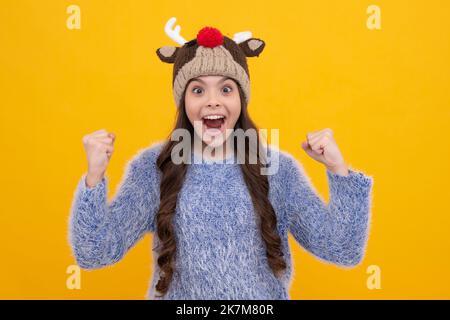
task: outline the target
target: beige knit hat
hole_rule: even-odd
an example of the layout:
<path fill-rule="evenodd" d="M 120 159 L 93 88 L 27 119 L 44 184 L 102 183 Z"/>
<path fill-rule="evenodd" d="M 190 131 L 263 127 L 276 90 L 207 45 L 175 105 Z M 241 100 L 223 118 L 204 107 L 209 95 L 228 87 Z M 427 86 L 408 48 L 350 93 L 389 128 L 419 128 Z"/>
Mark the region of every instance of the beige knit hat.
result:
<path fill-rule="evenodd" d="M 222 35 L 218 29 L 211 27 L 204 27 L 198 33 L 196 39 L 188 41 L 184 40 L 179 33 L 181 28 L 178 24 L 173 30 L 173 26 L 177 18 L 173 17 L 166 22 L 165 31 L 170 38 L 181 45 L 181 47 L 169 46 L 165 46 L 157 49 L 156 52 L 161 61 L 174 64 L 173 73 L 173 93 L 177 107 L 180 106 L 182 95 L 189 80 L 196 77 L 204 75 L 219 75 L 231 77 L 238 82 L 244 92 L 247 103 L 249 102 L 250 92 L 249 72 L 246 57 L 251 57 L 258 56 L 263 50 L 265 46 L 265 42 L 261 39 L 253 38 L 250 31 L 236 33 L 232 39 Z"/>

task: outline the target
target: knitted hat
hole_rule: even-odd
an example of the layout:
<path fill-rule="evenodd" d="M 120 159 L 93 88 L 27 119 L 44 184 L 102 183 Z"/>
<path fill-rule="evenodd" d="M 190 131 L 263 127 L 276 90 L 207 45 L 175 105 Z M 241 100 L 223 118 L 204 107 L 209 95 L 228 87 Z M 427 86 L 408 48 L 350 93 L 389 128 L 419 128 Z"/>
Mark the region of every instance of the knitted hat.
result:
<path fill-rule="evenodd" d="M 265 46 L 265 42 L 261 39 L 253 38 L 250 31 L 236 33 L 232 39 L 223 35 L 218 29 L 211 27 L 204 27 L 198 33 L 196 39 L 187 41 L 181 37 L 179 24 L 173 30 L 172 28 L 177 18 L 173 17 L 165 24 L 165 31 L 170 38 L 181 45 L 181 47 L 171 46 L 165 46 L 157 49 L 156 52 L 161 61 L 174 64 L 173 73 L 173 93 L 177 107 L 180 107 L 182 95 L 189 80 L 196 77 L 204 75 L 218 75 L 227 76 L 237 81 L 243 90 L 247 104 L 250 97 L 249 71 L 247 64 L 246 57 L 251 57 L 258 56 L 263 50 Z"/>

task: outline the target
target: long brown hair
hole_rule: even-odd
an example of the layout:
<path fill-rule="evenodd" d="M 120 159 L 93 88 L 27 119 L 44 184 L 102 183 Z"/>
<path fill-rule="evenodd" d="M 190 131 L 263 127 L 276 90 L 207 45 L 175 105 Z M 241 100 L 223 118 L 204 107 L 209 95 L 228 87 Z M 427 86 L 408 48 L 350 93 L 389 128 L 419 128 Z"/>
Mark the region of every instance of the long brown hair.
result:
<path fill-rule="evenodd" d="M 174 261 L 176 253 L 176 240 L 172 221 L 175 214 L 177 198 L 183 184 L 188 164 L 184 163 L 174 164 L 171 159 L 171 151 L 178 141 L 172 141 L 169 136 L 157 160 L 157 165 L 162 173 L 160 187 L 160 206 L 156 216 L 156 232 L 160 240 L 159 251 L 157 262 L 160 269 L 160 278 L 156 285 L 156 290 L 161 293 L 160 298 L 167 293 L 174 271 Z M 255 146 L 248 145 L 246 140 L 245 153 L 245 163 L 240 164 L 245 182 L 251 196 L 253 205 L 258 217 L 262 238 L 266 246 L 266 252 L 269 265 L 276 276 L 287 267 L 283 257 L 281 241 L 277 228 L 277 221 L 275 211 L 268 198 L 269 186 L 267 175 L 260 175 L 261 168 L 265 163 L 257 153 L 257 164 L 250 163 L 249 158 L 250 150 L 255 150 Z M 257 130 L 247 111 L 247 105 L 241 88 L 238 84 L 241 103 L 241 113 L 234 128 L 245 131 L 249 129 Z M 175 126 L 173 130 L 181 128 L 189 130 L 192 138 L 194 133 L 194 129 L 186 114 L 185 107 L 185 90 L 179 107 Z M 260 146 L 260 138 L 258 134 L 256 143 Z"/>

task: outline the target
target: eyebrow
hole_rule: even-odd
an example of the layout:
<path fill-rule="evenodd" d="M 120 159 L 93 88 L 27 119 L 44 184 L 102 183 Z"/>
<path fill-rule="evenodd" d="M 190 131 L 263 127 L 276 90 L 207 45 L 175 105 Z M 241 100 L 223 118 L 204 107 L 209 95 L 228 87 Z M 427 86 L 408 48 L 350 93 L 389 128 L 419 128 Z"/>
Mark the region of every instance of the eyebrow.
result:
<path fill-rule="evenodd" d="M 204 84 L 206 84 L 205 81 L 201 80 L 203 79 L 197 78 L 193 78 L 192 82 L 193 81 L 198 81 Z M 232 79 L 229 77 L 225 77 L 221 79 L 218 83 L 221 83 L 229 79 Z"/>

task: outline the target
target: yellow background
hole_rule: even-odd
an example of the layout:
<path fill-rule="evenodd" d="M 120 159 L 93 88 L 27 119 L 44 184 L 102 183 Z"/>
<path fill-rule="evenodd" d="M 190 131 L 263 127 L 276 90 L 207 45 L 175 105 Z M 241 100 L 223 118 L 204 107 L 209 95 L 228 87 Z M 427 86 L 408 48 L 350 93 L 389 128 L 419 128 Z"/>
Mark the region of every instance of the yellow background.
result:
<path fill-rule="evenodd" d="M 321 262 L 302 249 L 291 236 L 289 240 L 295 260 L 294 280 L 290 291 L 292 299 L 335 299 L 450 298 L 449 132 L 450 1 L 421 1 L 236 1 L 217 2 L 205 1 L 34 1 L 2 0 L 0 14 L 1 193 L 0 200 L 0 299 L 55 299 L 106 298 L 144 299 L 151 275 L 150 235 L 145 236 L 117 265 L 94 271 L 81 271 L 81 290 L 68 290 L 66 268 L 74 262 L 67 240 L 69 210 L 77 182 L 88 166 L 81 140 L 83 135 L 102 128 L 116 133 L 115 152 L 107 172 L 110 178 L 109 197 L 113 195 L 128 160 L 140 149 L 165 138 L 173 125 L 175 110 L 171 88 L 172 66 L 161 62 L 154 51 L 163 45 L 176 45 L 163 31 L 166 21 L 174 15 L 185 39 L 191 40 L 204 25 L 214 26 L 228 36 L 247 29 L 267 43 L 260 57 L 248 59 L 251 77 L 252 97 L 248 108 L 260 128 L 280 128 L 280 146 L 302 162 L 318 191 L 328 200 L 328 186 L 323 165 L 308 157 L 300 146 L 307 132 L 331 127 L 345 159 L 351 166 L 374 177 L 371 232 L 365 259 L 357 268 L 346 270 Z M 366 8 L 373 3 L 381 8 L 381 30 L 368 30 Z M 81 10 L 81 30 L 68 30 L 66 7 L 78 4 Z M 370 264 L 381 268 L 381 289 L 369 290 L 366 285 Z"/>

